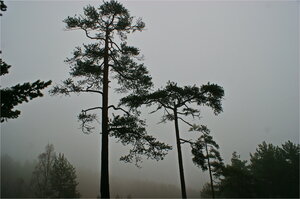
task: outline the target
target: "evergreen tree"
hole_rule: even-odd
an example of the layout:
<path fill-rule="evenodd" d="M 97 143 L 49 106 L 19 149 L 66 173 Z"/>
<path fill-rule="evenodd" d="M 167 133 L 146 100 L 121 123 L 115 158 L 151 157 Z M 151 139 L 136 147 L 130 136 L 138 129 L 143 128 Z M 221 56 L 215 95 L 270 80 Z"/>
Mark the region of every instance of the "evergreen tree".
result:
<path fill-rule="evenodd" d="M 242 161 L 236 153 L 234 153 L 231 161 L 231 165 L 227 165 L 222 172 L 222 177 L 218 185 L 220 197 L 226 197 L 230 198 L 235 197 L 239 198 L 243 197 L 252 198 L 250 197 L 261 198 L 299 198 L 299 161 L 300 149 L 299 145 L 294 144 L 289 141 L 282 145 L 282 147 L 276 146 L 264 142 L 258 145 L 255 153 L 251 154 L 250 162 L 248 165 L 246 161 Z"/>
<path fill-rule="evenodd" d="M 231 165 L 226 165 L 226 167 L 224 168 L 222 173 L 223 177 L 218 187 L 219 187 L 219 195 L 220 197 L 229 198 L 249 198 L 254 196 L 253 183 L 253 178 L 252 178 L 249 165 L 247 165 L 247 161 L 244 161 L 240 160 L 240 156 L 235 152 L 232 154 Z"/>
<path fill-rule="evenodd" d="M 162 118 L 162 122 L 170 121 L 174 121 L 175 129 L 176 141 L 178 156 L 179 169 L 181 185 L 182 198 L 187 198 L 186 191 L 182 157 L 181 146 L 181 142 L 185 140 L 180 138 L 179 125 L 179 120 L 189 125 L 192 125 L 183 118 L 184 117 L 191 116 L 196 117 L 200 117 L 200 106 L 207 106 L 212 108 L 215 114 L 218 114 L 222 111 L 221 100 L 224 94 L 223 88 L 215 84 L 211 84 L 203 85 L 200 88 L 196 86 L 189 86 L 179 87 L 176 83 L 172 82 L 168 82 L 165 88 L 159 89 L 152 93 L 141 94 L 139 95 L 133 94 L 126 97 L 121 100 L 121 104 L 125 104 L 133 109 L 138 107 L 143 104 L 149 105 L 157 105 L 157 108 L 152 113 L 162 109 L 164 110 L 164 114 Z M 197 105 L 197 108 L 193 108 L 193 105 Z"/>
<path fill-rule="evenodd" d="M 197 131 L 202 133 L 202 135 L 194 142 L 190 142 L 191 144 L 192 149 L 191 151 L 193 155 L 193 162 L 203 170 L 203 171 L 208 170 L 209 172 L 210 178 L 210 182 L 211 194 L 212 198 L 215 198 L 214 182 L 213 175 L 215 179 L 216 178 L 219 178 L 222 172 L 222 170 L 224 166 L 223 161 L 218 150 L 219 149 L 219 145 L 214 141 L 211 135 L 209 135 L 210 131 L 207 127 L 203 125 L 199 126 L 197 125 L 193 125 L 190 130 L 191 131 Z"/>
<path fill-rule="evenodd" d="M 285 178 L 286 182 L 283 189 L 285 193 L 282 197 L 288 197 L 299 198 L 299 176 L 300 178 L 299 172 L 300 168 L 299 166 L 300 160 L 299 162 L 300 152 L 300 145 L 295 144 L 290 141 L 288 141 L 282 145 L 281 151 L 283 155 L 285 162 L 286 169 L 285 170 Z"/>
<path fill-rule="evenodd" d="M 87 37 L 97 43 L 83 45 L 83 47 L 77 47 L 73 53 L 73 57 L 66 60 L 71 66 L 70 78 L 64 81 L 62 85 L 55 86 L 51 92 L 53 94 L 88 93 L 94 93 L 102 96 L 102 106 L 92 107 L 84 110 L 79 114 L 78 118 L 82 123 L 82 130 L 86 133 L 91 133 L 95 128 L 90 124 L 98 117 L 90 111 L 101 110 L 101 133 L 102 137 L 101 152 L 101 177 L 100 190 L 102 198 L 110 198 L 109 185 L 109 136 L 113 136 L 119 139 L 124 145 L 133 144 L 133 148 L 128 156 L 123 157 L 122 160 L 131 162 L 135 157 L 135 162 L 140 161 L 140 155 L 144 155 L 157 160 L 161 159 L 171 147 L 159 142 L 154 138 L 146 134 L 145 122 L 138 118 L 139 112 L 124 109 L 120 106 L 109 104 L 109 87 L 111 80 L 115 79 L 120 87 L 114 89 L 120 93 L 140 95 L 147 93 L 153 84 L 146 68 L 143 64 L 137 63 L 141 58 L 139 49 L 132 46 L 127 45 L 126 39 L 128 34 L 137 31 L 142 31 L 145 25 L 140 18 L 135 20 L 124 6 L 116 1 L 112 0 L 104 3 L 97 8 L 90 6 L 85 7 L 83 15 L 68 17 L 64 20 L 67 29 L 72 30 L 82 30 Z M 123 112 L 123 114 L 111 114 L 111 110 Z M 119 36 L 119 40 L 114 37 Z"/>
<path fill-rule="evenodd" d="M 272 144 L 268 144 L 265 142 L 259 145 L 254 154 L 251 154 L 251 169 L 255 182 L 255 189 L 258 197 L 279 197 L 283 198 L 288 197 L 299 197 L 299 145 L 296 145 L 288 141 L 280 147 Z"/>
<path fill-rule="evenodd" d="M 51 180 L 52 189 L 54 192 L 54 197 L 61 198 L 79 198 L 80 196 L 79 192 L 76 189 L 76 188 L 78 184 L 76 180 L 77 176 L 76 175 L 76 171 L 75 169 L 69 161 L 65 158 L 63 154 L 60 153 L 55 159 L 52 167 L 51 174 Z"/>
<path fill-rule="evenodd" d="M 40 198 L 48 197 L 52 197 L 53 195 L 53 190 L 51 184 L 51 174 L 54 162 L 56 155 L 54 151 L 54 147 L 52 144 L 48 144 L 45 148 L 45 152 L 41 153 L 38 157 L 38 162 L 32 174 L 31 186 L 34 193 L 36 197 L 42 197 Z"/>

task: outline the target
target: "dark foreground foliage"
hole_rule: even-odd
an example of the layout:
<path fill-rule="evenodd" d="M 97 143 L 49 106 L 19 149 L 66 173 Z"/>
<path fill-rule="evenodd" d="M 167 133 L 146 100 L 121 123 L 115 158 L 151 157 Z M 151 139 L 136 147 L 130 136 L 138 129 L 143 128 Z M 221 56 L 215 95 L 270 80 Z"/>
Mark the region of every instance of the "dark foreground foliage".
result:
<path fill-rule="evenodd" d="M 226 198 L 299 198 L 299 144 L 297 145 L 289 141 L 280 146 L 275 146 L 272 144 L 268 144 L 264 142 L 258 146 L 255 153 L 251 154 L 250 163 L 246 161 L 241 160 L 235 151 L 232 156 L 231 164 L 223 168 L 222 175 L 219 180 L 219 183 L 215 185 L 215 188 L 217 197 Z M 211 196 L 211 191 L 206 185 L 201 192 L 201 197 L 207 197 Z"/>
<path fill-rule="evenodd" d="M 14 108 L 18 105 L 24 102 L 28 102 L 28 101 L 38 97 L 42 97 L 43 95 L 41 91 L 41 90 L 45 88 L 51 84 L 51 81 L 43 82 L 45 81 L 36 80 L 38 81 L 36 81 L 32 83 L 27 82 L 22 84 L 18 84 L 14 86 L 8 88 L 0 89 L 1 95 L 1 122 L 7 121 L 9 119 L 13 119 L 17 118 L 21 114 L 21 110 L 15 110 Z M 11 66 L 6 63 L 0 59 L 0 76 L 7 74 L 10 71 L 8 71 Z"/>

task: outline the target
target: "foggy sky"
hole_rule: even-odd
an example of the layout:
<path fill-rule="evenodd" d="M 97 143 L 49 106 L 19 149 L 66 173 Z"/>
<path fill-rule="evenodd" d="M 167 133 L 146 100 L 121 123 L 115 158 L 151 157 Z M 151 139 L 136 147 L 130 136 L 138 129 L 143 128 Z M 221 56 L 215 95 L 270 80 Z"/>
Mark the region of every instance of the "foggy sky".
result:
<path fill-rule="evenodd" d="M 224 88 L 225 96 L 223 103 L 224 112 L 216 116 L 207 108 L 202 109 L 202 120 L 189 120 L 199 124 L 206 124 L 220 147 L 220 152 L 226 163 L 230 162 L 231 155 L 235 150 L 240 154 L 242 159 L 249 159 L 249 153 L 253 153 L 258 144 L 264 141 L 278 145 L 290 140 L 295 143 L 299 143 L 299 3 L 294 1 L 134 1 L 121 1 L 133 16 L 143 17 L 147 30 L 130 35 L 128 43 L 141 49 L 141 53 L 146 57 L 143 62 L 148 68 L 156 88 L 163 87 L 168 80 L 177 82 L 179 86 L 190 85 L 200 85 L 209 82 L 218 84 Z M 103 1 L 83 1 L 6 1 L 8 8 L 1 18 L 1 47 L 3 60 L 12 66 L 8 75 L 1 77 L 1 86 L 5 87 L 24 82 L 32 82 L 38 79 L 54 81 L 52 86 L 68 77 L 69 67 L 64 61 L 72 52 L 76 46 L 92 42 L 85 38 L 82 31 L 65 31 L 62 20 L 69 16 L 82 13 L 82 8 L 89 4 L 99 6 Z M 35 159 L 44 149 L 46 143 L 53 143 L 57 152 L 63 152 L 76 168 L 83 168 L 98 172 L 100 157 L 100 134 L 85 135 L 80 131 L 77 116 L 80 111 L 91 106 L 97 106 L 101 101 L 100 97 L 93 95 L 74 95 L 70 97 L 50 97 L 48 93 L 50 87 L 44 90 L 44 98 L 35 99 L 18 107 L 22 112 L 19 118 L 1 124 L 1 154 L 8 154 L 22 161 Z M 142 118 L 147 120 L 148 132 L 163 141 L 174 146 L 174 150 L 169 153 L 163 161 L 144 160 L 141 170 L 131 164 L 126 164 L 117 160 L 129 150 L 110 138 L 110 174 L 115 177 L 125 179 L 139 179 L 160 182 L 179 186 L 179 176 L 173 123 L 158 124 L 162 112 L 148 115 L 152 109 L 143 107 Z M 198 189 L 208 180 L 208 175 L 192 164 L 189 146 L 183 146 L 184 165 L 187 187 Z M 186 139 L 197 135 L 187 132 L 188 128 L 180 122 L 181 135 Z M 118 99 L 111 88 L 111 99 L 114 103 Z"/>

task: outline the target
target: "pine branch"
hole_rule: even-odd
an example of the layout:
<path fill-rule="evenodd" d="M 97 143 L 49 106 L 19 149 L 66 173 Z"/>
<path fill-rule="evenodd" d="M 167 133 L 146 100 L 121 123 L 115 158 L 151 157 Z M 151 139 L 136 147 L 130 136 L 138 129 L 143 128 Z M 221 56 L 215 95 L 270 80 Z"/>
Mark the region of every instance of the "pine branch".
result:
<path fill-rule="evenodd" d="M 101 40 L 105 41 L 105 39 L 100 37 L 93 37 L 89 35 L 88 30 L 82 27 L 79 28 L 83 30 L 84 30 L 86 37 L 88 37 L 90 39 L 97 40 Z"/>
<path fill-rule="evenodd" d="M 129 117 L 130 115 L 130 113 L 124 109 L 120 107 L 116 107 L 113 105 L 108 106 L 108 109 L 111 108 L 113 108 L 115 110 L 120 110 L 127 114 Z"/>
<path fill-rule="evenodd" d="M 187 140 L 180 138 L 181 143 L 179 144 L 189 143 L 190 145 L 194 145 L 195 143 L 189 140 Z"/>
<path fill-rule="evenodd" d="M 101 107 L 94 107 L 92 108 L 87 109 L 81 111 L 83 112 L 87 112 L 92 110 L 101 109 L 103 108 Z"/>
<path fill-rule="evenodd" d="M 193 125 L 182 118 L 180 117 L 177 118 L 179 119 L 188 125 L 192 127 L 193 127 Z"/>
<path fill-rule="evenodd" d="M 136 79 L 129 77 L 125 75 L 120 71 L 115 68 L 114 65 L 110 65 L 120 76 L 127 80 L 135 81 Z M 123 67 L 115 57 L 111 55 L 110 57 L 112 58 L 115 63 L 121 67 Z M 110 52 L 112 52 L 111 49 Z"/>

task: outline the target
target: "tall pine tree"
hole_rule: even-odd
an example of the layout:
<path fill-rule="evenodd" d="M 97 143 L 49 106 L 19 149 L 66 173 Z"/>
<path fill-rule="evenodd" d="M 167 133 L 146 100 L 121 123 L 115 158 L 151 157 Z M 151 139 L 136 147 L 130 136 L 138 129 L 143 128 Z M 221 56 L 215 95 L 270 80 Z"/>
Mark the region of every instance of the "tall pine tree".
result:
<path fill-rule="evenodd" d="M 139 95 L 133 94 L 126 97 L 121 100 L 121 104 L 124 104 L 134 109 L 142 105 L 142 104 L 146 104 L 147 106 L 156 105 L 157 107 L 152 113 L 157 111 L 161 109 L 164 110 L 164 114 L 162 118 L 162 122 L 169 121 L 173 121 L 175 126 L 176 146 L 177 144 L 178 159 L 180 179 L 181 184 L 182 198 L 187 198 L 184 175 L 183 161 L 182 158 L 181 143 L 185 141 L 180 137 L 179 126 L 179 120 L 189 125 L 191 124 L 184 119 L 188 116 L 196 117 L 200 117 L 200 106 L 207 106 L 212 108 L 215 114 L 219 114 L 222 110 L 221 101 L 223 97 L 224 93 L 223 88 L 215 84 L 211 84 L 209 83 L 200 87 L 195 86 L 189 86 L 179 87 L 176 83 L 172 82 L 168 82 L 165 88 L 159 89 L 152 93 L 145 94 Z"/>
<path fill-rule="evenodd" d="M 159 142 L 154 138 L 146 134 L 145 122 L 138 118 L 140 112 L 136 111 L 126 110 L 120 106 L 109 104 L 109 86 L 112 79 L 116 79 L 119 86 L 116 90 L 117 92 L 138 95 L 146 94 L 153 85 L 148 71 L 144 65 L 136 62 L 140 60 L 141 56 L 139 56 L 140 51 L 135 47 L 127 45 L 126 39 L 128 34 L 137 31 L 142 31 L 145 26 L 144 22 L 139 18 L 135 20 L 124 6 L 116 1 L 113 0 L 109 2 L 105 2 L 97 8 L 90 6 L 85 7 L 83 15 L 68 17 L 64 20 L 67 29 L 72 30 L 79 30 L 83 31 L 86 37 L 96 42 L 92 44 L 83 45 L 83 47 L 77 47 L 73 53 L 73 57 L 66 60 L 71 66 L 70 78 L 64 81 L 62 85 L 55 86 L 51 92 L 53 94 L 88 93 L 94 93 L 102 96 L 102 105 L 82 110 L 78 117 L 81 121 L 83 131 L 90 134 L 94 128 L 90 123 L 96 119 L 96 114 L 90 113 L 92 111 L 101 110 L 101 133 L 102 137 L 101 152 L 101 177 L 100 190 L 102 198 L 110 198 L 109 185 L 109 136 L 113 136 L 119 139 L 124 145 L 133 144 L 133 148 L 127 156 L 121 158 L 122 160 L 131 162 L 135 158 L 136 164 L 140 159 L 140 155 L 144 155 L 157 160 L 161 159 L 171 147 Z M 111 114 L 111 109 L 124 114 Z M 115 38 L 119 35 L 119 39 Z"/>

